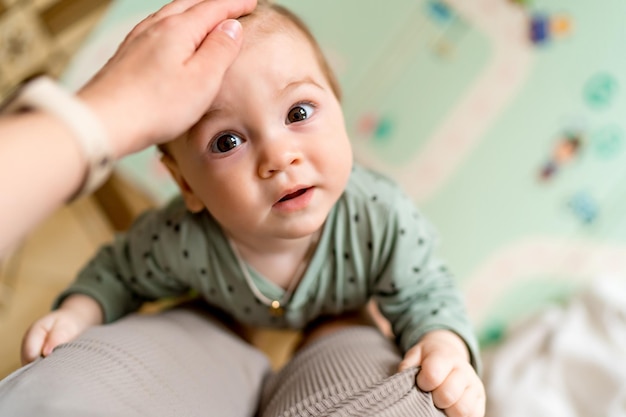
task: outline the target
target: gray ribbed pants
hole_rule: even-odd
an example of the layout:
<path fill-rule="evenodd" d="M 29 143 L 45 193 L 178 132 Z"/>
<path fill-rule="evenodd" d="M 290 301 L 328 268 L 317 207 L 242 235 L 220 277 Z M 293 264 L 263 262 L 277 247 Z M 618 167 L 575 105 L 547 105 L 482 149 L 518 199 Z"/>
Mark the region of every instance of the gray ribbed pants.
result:
<path fill-rule="evenodd" d="M 400 359 L 396 349 L 374 328 L 363 326 L 344 329 L 318 339 L 301 350 L 280 372 L 272 374 L 266 356 L 227 329 L 218 321 L 196 311 L 184 309 L 175 309 L 155 315 L 133 315 L 109 325 L 92 328 L 74 341 L 59 347 L 50 355 L 18 370 L 0 382 L 0 416 L 75 417 L 101 416 L 116 417 L 150 416 L 155 417 L 229 416 L 236 417 L 356 416 L 411 417 L 444 416 L 432 406 L 431 396 L 418 391 L 415 386 L 415 369 L 393 374 Z"/>

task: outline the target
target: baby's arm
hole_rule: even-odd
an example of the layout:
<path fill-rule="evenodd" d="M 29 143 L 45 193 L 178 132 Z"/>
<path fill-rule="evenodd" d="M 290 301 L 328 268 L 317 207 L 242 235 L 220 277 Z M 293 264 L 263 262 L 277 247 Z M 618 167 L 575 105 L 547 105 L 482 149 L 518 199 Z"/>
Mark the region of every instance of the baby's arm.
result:
<path fill-rule="evenodd" d="M 194 224 L 188 226 L 194 230 L 187 230 L 186 212 L 182 200 L 176 200 L 162 209 L 149 211 L 141 215 L 126 233 L 117 235 L 114 241 L 102 247 L 95 256 L 79 273 L 76 280 L 58 296 L 54 304 L 55 310 L 35 322 L 29 329 L 24 337 L 22 347 L 22 363 L 29 363 L 41 355 L 46 356 L 58 345 L 72 340 L 92 325 L 112 322 L 139 308 L 144 301 L 184 295 L 189 293 L 189 284 L 180 280 L 179 276 L 188 277 L 194 273 L 191 262 L 180 261 L 188 256 L 186 246 L 181 249 L 181 241 L 186 245 L 198 245 L 202 243 L 198 235 L 204 231 L 197 231 Z"/>
<path fill-rule="evenodd" d="M 414 366 L 421 366 L 417 379 L 417 384 L 420 389 L 427 392 L 431 392 L 435 406 L 443 410 L 448 417 L 483 417 L 485 413 L 485 404 L 486 398 L 484 386 L 471 364 L 469 351 L 464 341 L 453 332 L 446 330 L 435 330 L 425 334 L 415 346 L 408 350 L 399 366 L 399 371 Z"/>
<path fill-rule="evenodd" d="M 398 193 L 390 205 L 389 218 L 377 243 L 380 249 L 372 252 L 381 254 L 379 265 L 384 266 L 372 278 L 372 292 L 381 312 L 390 322 L 399 347 L 405 354 L 401 369 L 413 366 L 421 366 L 416 382 L 420 389 L 432 393 L 435 405 L 444 410 L 449 417 L 469 416 L 482 417 L 485 411 L 485 391 L 475 369 L 480 369 L 477 341 L 463 303 L 463 297 L 447 267 L 436 255 L 437 237 L 434 229 L 415 207 L 409 198 Z"/>
<path fill-rule="evenodd" d="M 88 328 L 103 323 L 103 315 L 101 307 L 95 300 L 88 296 L 80 294 L 73 294 L 65 299 L 58 309 L 44 316 L 31 325 L 24 337 L 22 343 L 21 355 L 22 363 L 26 364 L 41 356 L 48 356 L 56 346 L 72 340 Z"/>

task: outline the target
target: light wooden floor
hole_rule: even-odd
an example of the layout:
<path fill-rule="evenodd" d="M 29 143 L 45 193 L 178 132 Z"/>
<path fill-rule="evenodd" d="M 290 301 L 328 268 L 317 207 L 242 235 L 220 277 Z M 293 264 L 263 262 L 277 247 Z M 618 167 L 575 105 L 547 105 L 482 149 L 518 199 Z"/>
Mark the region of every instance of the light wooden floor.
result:
<path fill-rule="evenodd" d="M 100 245 L 112 239 L 113 233 L 104 215 L 94 200 L 87 198 L 61 209 L 33 232 L 14 253 L 12 257 L 0 264 L 0 379 L 16 369 L 20 366 L 19 352 L 22 336 L 31 323 L 49 311 L 53 299 L 75 277 L 77 272 L 95 252 Z M 294 332 L 262 331 L 254 336 L 253 342 L 268 354 L 274 368 L 280 366 L 290 354 L 291 350 L 298 337 Z"/>
<path fill-rule="evenodd" d="M 30 324 L 48 311 L 55 296 L 73 279 L 80 268 L 101 244 L 112 238 L 112 233 L 104 217 L 94 202 L 88 198 L 77 201 L 70 206 L 62 208 L 27 237 L 11 256 L 0 264 L 0 378 L 19 367 L 19 350 L 22 336 Z"/>

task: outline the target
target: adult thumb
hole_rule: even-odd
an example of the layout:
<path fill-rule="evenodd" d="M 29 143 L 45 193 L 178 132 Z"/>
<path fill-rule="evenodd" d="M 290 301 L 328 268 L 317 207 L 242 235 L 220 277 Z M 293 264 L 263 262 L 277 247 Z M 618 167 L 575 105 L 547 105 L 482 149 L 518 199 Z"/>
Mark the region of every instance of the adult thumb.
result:
<path fill-rule="evenodd" d="M 211 31 L 207 36 L 197 50 L 193 59 L 193 64 L 204 67 L 202 72 L 206 75 L 221 78 L 226 70 L 232 63 L 238 54 L 242 44 L 242 28 L 240 22 L 234 19 L 223 20 L 213 31 Z"/>

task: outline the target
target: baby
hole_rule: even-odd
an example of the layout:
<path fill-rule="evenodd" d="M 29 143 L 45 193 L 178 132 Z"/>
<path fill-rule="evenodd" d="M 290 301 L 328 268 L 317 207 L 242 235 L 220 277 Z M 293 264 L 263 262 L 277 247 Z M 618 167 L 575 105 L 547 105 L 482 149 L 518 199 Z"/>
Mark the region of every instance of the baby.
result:
<path fill-rule="evenodd" d="M 183 295 L 195 291 L 209 303 L 246 325 L 301 329 L 315 319 L 362 309 L 372 298 L 389 321 L 404 358 L 398 369 L 421 366 L 416 382 L 422 390 L 432 392 L 434 404 L 451 416 L 484 416 L 484 388 L 475 371 L 479 352 L 459 294 L 446 267 L 433 256 L 435 239 L 428 224 L 407 196 L 391 181 L 354 163 L 342 113 L 339 86 L 315 39 L 300 19 L 284 8 L 261 1 L 254 13 L 241 19 L 245 32 L 244 48 L 226 74 L 218 96 L 206 113 L 188 133 L 162 146 L 163 160 L 182 193 L 164 208 L 144 213 L 129 231 L 101 250 L 57 301 L 55 310 L 33 324 L 24 338 L 23 358 L 28 362 L 77 336 L 90 326 L 113 321 L 139 308 L 144 301 Z"/>

